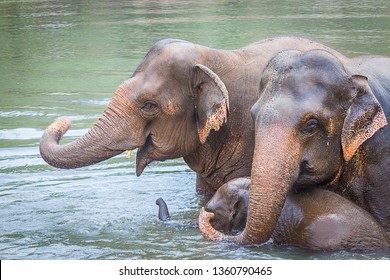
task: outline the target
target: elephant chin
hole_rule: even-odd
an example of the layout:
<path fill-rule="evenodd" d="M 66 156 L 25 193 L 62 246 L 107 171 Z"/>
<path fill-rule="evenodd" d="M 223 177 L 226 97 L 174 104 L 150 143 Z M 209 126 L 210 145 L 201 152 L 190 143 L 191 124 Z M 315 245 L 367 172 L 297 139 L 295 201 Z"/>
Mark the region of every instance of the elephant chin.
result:
<path fill-rule="evenodd" d="M 143 172 L 146 166 L 152 162 L 153 162 L 153 159 L 147 158 L 143 152 L 142 149 L 142 147 L 140 147 L 137 152 L 136 161 L 136 175 L 139 177 Z"/>
<path fill-rule="evenodd" d="M 152 141 L 150 136 L 148 136 L 143 146 L 139 147 L 137 151 L 136 162 L 136 175 L 139 176 L 143 173 L 144 170 L 147 165 L 154 161 L 154 160 L 151 156 L 153 149 L 154 151 Z"/>

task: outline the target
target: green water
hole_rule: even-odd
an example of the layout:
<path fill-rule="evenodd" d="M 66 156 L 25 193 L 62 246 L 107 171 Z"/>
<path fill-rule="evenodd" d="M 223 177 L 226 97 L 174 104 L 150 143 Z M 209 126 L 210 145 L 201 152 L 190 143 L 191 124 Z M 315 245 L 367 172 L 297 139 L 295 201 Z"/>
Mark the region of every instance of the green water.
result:
<path fill-rule="evenodd" d="M 73 121 L 73 126 L 65 138 L 72 139 L 84 134 L 99 117 L 117 86 L 130 76 L 154 41 L 164 38 L 179 38 L 216 48 L 237 48 L 261 39 L 278 35 L 299 35 L 312 38 L 328 45 L 350 56 L 365 54 L 390 55 L 390 1 L 204 1 L 80 1 L 0 1 L 0 259 L 7 259 L 389 259 L 389 253 L 354 254 L 345 252 L 325 253 L 314 253 L 287 246 L 281 247 L 266 245 L 252 248 L 209 242 L 203 239 L 193 224 L 204 198 L 195 194 L 195 175 L 181 159 L 152 164 L 139 179 L 135 175 L 135 158 L 126 159 L 124 154 L 94 166 L 73 170 L 60 170 L 50 167 L 40 158 L 38 150 L 39 139 L 47 125 L 59 116 L 68 115 Z M 167 225 L 158 221 L 155 200 L 162 196 L 169 206 L 173 221 Z"/>

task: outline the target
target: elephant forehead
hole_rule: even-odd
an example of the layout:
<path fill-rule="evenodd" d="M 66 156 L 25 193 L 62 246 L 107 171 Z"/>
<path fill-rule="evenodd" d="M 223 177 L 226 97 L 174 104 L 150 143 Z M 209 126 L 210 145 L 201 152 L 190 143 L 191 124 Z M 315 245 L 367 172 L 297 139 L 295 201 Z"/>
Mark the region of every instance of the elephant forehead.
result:
<path fill-rule="evenodd" d="M 268 77 L 270 78 L 265 82 L 263 80 L 262 89 L 262 93 L 260 98 L 262 102 L 274 102 L 280 98 L 283 97 L 289 98 L 293 97 L 296 99 L 305 99 L 312 95 L 317 95 L 322 92 L 323 92 L 326 87 L 324 83 L 321 80 L 321 76 L 317 73 L 313 73 L 310 71 L 304 71 L 301 69 L 297 69 L 293 71 L 286 71 L 282 73 L 276 72 L 272 75 Z"/>
<path fill-rule="evenodd" d="M 128 99 L 140 103 L 147 101 L 155 100 L 163 98 L 167 99 L 166 103 L 168 103 L 169 99 L 171 103 L 175 103 L 173 100 L 177 94 L 178 89 L 179 85 L 178 85 L 167 77 L 162 76 L 156 72 L 149 75 L 141 73 L 135 77 L 131 78 L 128 84 L 127 89 L 127 93 Z"/>
<path fill-rule="evenodd" d="M 139 91 L 142 92 L 161 93 L 168 94 L 171 92 L 182 92 L 187 90 L 189 82 L 190 76 L 185 66 L 181 66 L 173 65 L 167 62 L 154 67 L 149 67 L 146 71 L 142 72 L 137 75 L 137 80 Z"/>
<path fill-rule="evenodd" d="M 295 75 L 288 79 L 286 81 L 284 88 L 286 88 L 285 92 L 293 97 L 295 102 L 303 109 L 307 109 L 310 111 L 315 111 L 322 112 L 321 114 L 328 112 L 326 115 L 334 115 L 335 113 L 343 110 L 343 101 L 349 94 L 349 90 L 348 86 L 349 84 L 347 76 L 337 77 L 337 79 L 333 77 L 324 75 L 320 72 L 315 73 L 310 73 L 306 75 Z"/>
<path fill-rule="evenodd" d="M 309 69 L 302 69 L 295 71 L 288 74 L 282 83 L 282 88 L 287 89 L 291 92 L 298 95 L 299 94 L 310 92 L 318 92 L 326 88 L 327 80 L 326 82 L 325 74 L 321 72 L 316 72 Z"/>
<path fill-rule="evenodd" d="M 164 47 L 157 50 L 151 51 L 151 54 L 148 54 L 141 65 L 139 67 L 138 71 L 144 72 L 148 75 L 155 74 L 159 75 L 161 77 L 166 77 L 167 79 L 186 76 L 188 75 L 188 70 L 194 63 L 195 59 L 195 55 L 194 46 L 190 44 L 182 42 L 176 42 Z"/>
<path fill-rule="evenodd" d="M 224 196 L 217 193 L 214 194 L 214 195 L 209 201 L 206 205 L 206 209 L 210 210 L 208 211 L 226 210 L 227 207 L 229 203 L 229 198 L 228 196 Z"/>
<path fill-rule="evenodd" d="M 258 113 L 256 121 L 261 121 L 261 123 L 266 123 L 270 124 L 281 121 L 287 116 L 292 116 L 297 113 L 297 109 L 298 103 L 294 99 L 291 94 L 276 94 L 264 102 L 259 103 L 258 109 Z M 282 92 L 285 93 L 287 92 Z"/>

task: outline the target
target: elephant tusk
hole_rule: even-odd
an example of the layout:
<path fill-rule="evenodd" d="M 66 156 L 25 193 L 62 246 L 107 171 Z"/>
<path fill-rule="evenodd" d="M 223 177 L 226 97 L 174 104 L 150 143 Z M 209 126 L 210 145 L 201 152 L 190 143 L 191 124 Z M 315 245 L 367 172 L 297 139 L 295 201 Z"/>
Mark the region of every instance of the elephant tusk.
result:
<path fill-rule="evenodd" d="M 126 154 L 126 158 L 129 159 L 131 157 L 132 151 L 133 150 L 128 150 Z"/>

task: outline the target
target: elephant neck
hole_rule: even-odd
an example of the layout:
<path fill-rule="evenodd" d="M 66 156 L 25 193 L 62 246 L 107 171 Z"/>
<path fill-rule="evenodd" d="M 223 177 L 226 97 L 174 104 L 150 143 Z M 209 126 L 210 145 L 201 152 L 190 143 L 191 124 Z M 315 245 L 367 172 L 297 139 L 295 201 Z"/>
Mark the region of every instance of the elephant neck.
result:
<path fill-rule="evenodd" d="M 198 193 L 211 195 L 224 183 L 234 178 L 241 177 L 250 176 L 254 146 L 254 135 L 253 122 L 250 113 L 250 109 L 257 100 L 259 96 L 260 74 L 265 66 L 265 60 L 259 59 L 259 55 L 265 51 L 259 44 L 253 44 L 245 48 L 232 51 L 226 50 L 213 50 L 212 56 L 208 56 L 202 63 L 216 73 L 226 86 L 229 95 L 230 105 L 227 121 L 218 131 L 211 131 L 204 144 L 199 146 L 194 152 L 184 157 L 184 159 L 190 168 L 197 173 L 197 189 Z"/>
<path fill-rule="evenodd" d="M 362 152 L 362 149 L 359 149 L 355 154 L 350 161 L 344 163 L 343 168 L 338 181 L 334 185 L 334 189 L 336 192 L 348 197 L 351 196 L 359 196 L 358 200 L 362 199 L 360 196 L 360 191 L 356 191 L 356 186 L 362 186 L 371 184 L 366 176 L 361 176 L 365 174 L 365 166 L 367 161 L 368 161 L 366 152 Z"/>
<path fill-rule="evenodd" d="M 253 142 L 247 132 L 241 132 L 243 136 L 240 137 L 229 132 L 230 129 L 226 128 L 210 134 L 205 144 L 199 146 L 195 152 L 185 157 L 184 160 L 191 169 L 197 173 L 197 192 L 200 194 L 213 195 L 218 188 L 229 180 L 240 177 L 250 176 L 253 154 Z"/>

